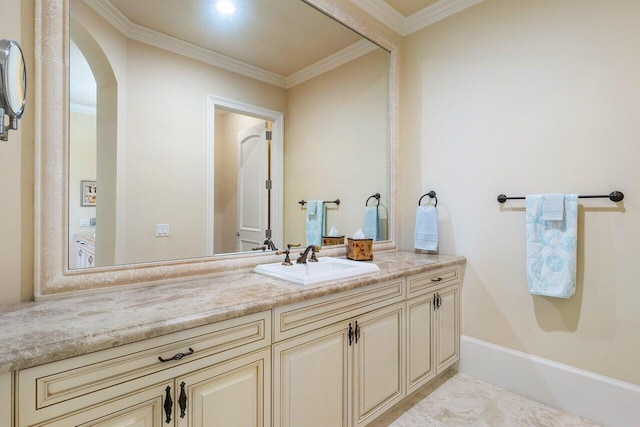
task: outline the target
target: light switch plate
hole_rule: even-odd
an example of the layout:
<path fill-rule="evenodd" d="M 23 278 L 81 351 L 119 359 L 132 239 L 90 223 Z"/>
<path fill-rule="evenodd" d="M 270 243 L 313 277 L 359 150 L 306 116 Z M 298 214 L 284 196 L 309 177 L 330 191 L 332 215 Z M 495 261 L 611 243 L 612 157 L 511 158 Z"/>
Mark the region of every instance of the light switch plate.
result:
<path fill-rule="evenodd" d="M 156 237 L 165 237 L 169 236 L 170 232 L 170 228 L 169 224 L 156 224 Z"/>

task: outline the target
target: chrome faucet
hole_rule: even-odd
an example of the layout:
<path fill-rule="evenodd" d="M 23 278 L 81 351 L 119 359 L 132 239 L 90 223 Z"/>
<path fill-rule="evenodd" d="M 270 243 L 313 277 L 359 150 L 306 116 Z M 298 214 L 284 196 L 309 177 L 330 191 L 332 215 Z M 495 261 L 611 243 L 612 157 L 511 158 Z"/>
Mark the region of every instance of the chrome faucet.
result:
<path fill-rule="evenodd" d="M 300 257 L 298 258 L 296 262 L 300 264 L 306 264 L 307 262 L 307 257 L 309 253 L 309 251 L 312 251 L 312 254 L 308 261 L 311 262 L 318 262 L 316 255 L 317 252 L 320 251 L 320 247 L 315 245 L 309 245 L 304 251 L 300 253 Z"/>

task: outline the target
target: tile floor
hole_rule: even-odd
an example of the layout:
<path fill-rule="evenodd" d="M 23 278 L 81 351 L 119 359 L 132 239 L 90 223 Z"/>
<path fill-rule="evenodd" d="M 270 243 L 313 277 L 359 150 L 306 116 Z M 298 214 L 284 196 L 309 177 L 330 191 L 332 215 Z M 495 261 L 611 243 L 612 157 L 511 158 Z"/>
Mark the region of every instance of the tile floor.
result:
<path fill-rule="evenodd" d="M 450 370 L 432 383 L 424 387 L 399 405 L 384 415 L 370 426 L 375 427 L 407 427 L 440 426 L 444 427 L 465 426 L 510 427 L 528 426 L 551 427 L 569 427 L 598 426 L 588 421 L 478 380 Z"/>

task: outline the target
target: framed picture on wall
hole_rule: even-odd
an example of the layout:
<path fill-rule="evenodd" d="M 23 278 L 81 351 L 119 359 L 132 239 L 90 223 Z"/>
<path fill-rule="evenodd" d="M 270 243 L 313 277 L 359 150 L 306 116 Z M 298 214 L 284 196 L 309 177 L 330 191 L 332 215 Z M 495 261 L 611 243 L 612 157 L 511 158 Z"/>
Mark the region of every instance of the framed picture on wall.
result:
<path fill-rule="evenodd" d="M 96 206 L 97 191 L 96 182 L 95 180 L 81 180 L 81 206 Z"/>

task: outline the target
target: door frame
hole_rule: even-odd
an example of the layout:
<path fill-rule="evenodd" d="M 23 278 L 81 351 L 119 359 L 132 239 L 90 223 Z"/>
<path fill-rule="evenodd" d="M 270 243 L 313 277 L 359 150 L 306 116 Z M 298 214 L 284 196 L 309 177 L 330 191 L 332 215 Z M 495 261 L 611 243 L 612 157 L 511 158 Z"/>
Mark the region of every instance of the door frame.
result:
<path fill-rule="evenodd" d="M 271 159 L 271 177 L 272 181 L 271 200 L 271 220 L 272 240 L 277 247 L 283 247 L 283 214 L 284 192 L 284 170 L 283 165 L 284 151 L 284 113 L 250 104 L 221 97 L 211 94 L 207 94 L 206 122 L 205 163 L 205 256 L 214 256 L 214 228 L 215 212 L 214 208 L 215 184 L 215 109 L 218 108 L 235 113 L 250 116 L 272 122 Z"/>

